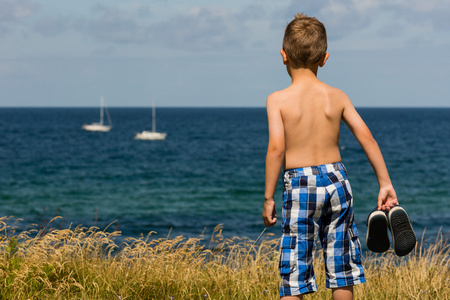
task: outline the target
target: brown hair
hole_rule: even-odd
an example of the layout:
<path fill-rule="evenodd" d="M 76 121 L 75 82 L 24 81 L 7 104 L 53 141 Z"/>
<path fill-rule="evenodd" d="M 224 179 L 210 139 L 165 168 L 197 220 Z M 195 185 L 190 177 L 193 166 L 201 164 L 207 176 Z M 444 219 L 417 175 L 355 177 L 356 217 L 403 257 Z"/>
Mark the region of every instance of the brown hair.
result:
<path fill-rule="evenodd" d="M 305 67 L 319 63 L 325 54 L 327 49 L 327 39 L 326 30 L 323 24 L 314 17 L 309 17 L 306 15 L 298 13 L 293 20 L 287 25 L 283 41 L 283 49 L 287 54 L 294 68 Z"/>

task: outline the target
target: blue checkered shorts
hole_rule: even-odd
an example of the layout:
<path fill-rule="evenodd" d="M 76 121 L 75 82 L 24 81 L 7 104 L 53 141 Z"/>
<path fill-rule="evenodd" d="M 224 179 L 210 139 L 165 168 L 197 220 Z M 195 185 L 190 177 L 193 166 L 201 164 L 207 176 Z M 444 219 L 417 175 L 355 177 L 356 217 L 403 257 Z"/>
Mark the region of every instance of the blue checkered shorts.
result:
<path fill-rule="evenodd" d="M 319 237 L 322 246 L 325 265 L 326 284 L 327 288 L 335 288 L 365 283 L 364 273 L 361 263 L 361 248 L 356 227 L 354 223 L 351 188 L 347 178 L 346 170 L 343 163 L 336 163 L 288 170 L 284 171 L 283 212 L 281 251 L 279 265 L 281 280 L 280 297 L 310 293 L 318 290 L 315 280 L 313 266 L 317 237 Z"/>

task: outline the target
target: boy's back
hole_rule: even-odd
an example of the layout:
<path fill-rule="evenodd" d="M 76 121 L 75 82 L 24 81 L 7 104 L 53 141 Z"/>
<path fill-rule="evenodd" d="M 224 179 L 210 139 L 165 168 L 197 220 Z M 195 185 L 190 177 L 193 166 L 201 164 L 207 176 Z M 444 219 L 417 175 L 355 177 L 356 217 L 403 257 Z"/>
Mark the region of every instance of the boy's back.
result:
<path fill-rule="evenodd" d="M 312 76 L 304 75 L 301 81 L 295 82 L 290 86 L 284 90 L 273 93 L 268 99 L 268 105 L 272 105 L 278 107 L 282 119 L 285 138 L 285 155 L 284 170 L 289 169 L 337 162 L 341 161 L 338 145 L 341 119 L 347 98 L 344 93 L 320 81 L 311 73 Z"/>

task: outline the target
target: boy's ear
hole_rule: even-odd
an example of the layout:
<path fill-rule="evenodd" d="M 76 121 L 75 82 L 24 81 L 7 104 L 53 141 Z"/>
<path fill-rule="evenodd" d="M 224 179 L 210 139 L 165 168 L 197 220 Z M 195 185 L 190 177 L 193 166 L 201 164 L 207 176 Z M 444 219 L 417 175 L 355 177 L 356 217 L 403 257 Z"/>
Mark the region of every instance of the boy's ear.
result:
<path fill-rule="evenodd" d="M 283 64 L 286 65 L 287 65 L 288 61 L 288 57 L 286 51 L 285 53 L 284 49 L 280 49 L 280 53 L 282 57 L 283 61 Z"/>
<path fill-rule="evenodd" d="M 329 58 L 329 54 L 330 53 L 326 52 L 323 57 L 319 64 L 319 67 L 323 67 L 328 59 Z"/>

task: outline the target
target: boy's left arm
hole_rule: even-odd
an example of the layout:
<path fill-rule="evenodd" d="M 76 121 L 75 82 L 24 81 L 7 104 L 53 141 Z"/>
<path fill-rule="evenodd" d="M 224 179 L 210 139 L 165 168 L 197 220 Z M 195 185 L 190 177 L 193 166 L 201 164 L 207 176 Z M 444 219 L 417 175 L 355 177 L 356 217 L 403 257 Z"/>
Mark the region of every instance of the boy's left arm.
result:
<path fill-rule="evenodd" d="M 266 158 L 265 181 L 265 200 L 262 214 L 265 226 L 273 226 L 276 222 L 276 214 L 274 196 L 277 184 L 284 160 L 285 148 L 284 127 L 280 109 L 276 97 L 273 93 L 267 99 L 267 112 L 269 128 L 269 140 Z"/>
<path fill-rule="evenodd" d="M 379 210 L 389 210 L 397 204 L 398 206 L 398 200 L 394 189 L 383 157 L 380 149 L 377 143 L 373 137 L 369 129 L 357 112 L 347 97 L 345 104 L 346 104 L 343 115 L 343 119 L 362 147 L 374 171 L 378 181 L 380 189 L 379 192 L 377 205 Z"/>

